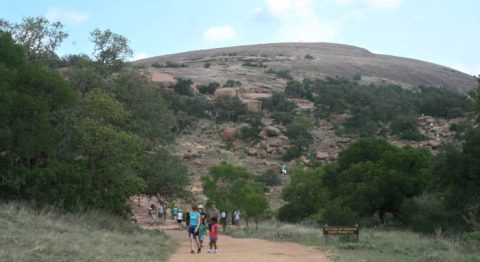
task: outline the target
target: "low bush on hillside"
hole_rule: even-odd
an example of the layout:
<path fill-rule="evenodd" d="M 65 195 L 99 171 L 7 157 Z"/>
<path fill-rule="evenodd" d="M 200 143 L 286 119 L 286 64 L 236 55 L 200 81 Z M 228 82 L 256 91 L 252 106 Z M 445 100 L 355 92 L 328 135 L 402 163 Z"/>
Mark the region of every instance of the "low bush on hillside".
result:
<path fill-rule="evenodd" d="M 242 85 L 242 83 L 240 81 L 236 80 L 228 79 L 230 80 L 227 80 L 223 86 L 224 87 L 238 87 Z"/>
<path fill-rule="evenodd" d="M 160 64 L 157 62 L 153 63 L 151 66 L 155 68 L 181 68 L 188 67 L 188 65 L 181 63 L 174 62 L 170 61 L 168 61 L 164 64 Z"/>
<path fill-rule="evenodd" d="M 314 58 L 312 55 L 308 54 L 307 53 L 304 57 L 304 59 L 311 60 L 315 59 Z"/>
<path fill-rule="evenodd" d="M 265 68 L 266 66 L 261 62 L 256 63 L 248 61 L 246 63 L 245 61 L 242 65 L 242 66 L 247 67 L 252 67 Z"/>
<path fill-rule="evenodd" d="M 289 70 L 285 69 L 283 69 L 275 70 L 271 68 L 266 71 L 264 71 L 268 74 L 273 74 L 277 76 L 278 77 L 288 80 L 293 80 L 293 76 L 291 74 Z"/>
<path fill-rule="evenodd" d="M 206 85 L 202 85 L 198 86 L 198 89 L 200 93 L 204 94 L 208 94 L 212 95 L 214 94 L 216 89 L 220 87 L 220 83 L 216 82 L 210 82 Z"/>

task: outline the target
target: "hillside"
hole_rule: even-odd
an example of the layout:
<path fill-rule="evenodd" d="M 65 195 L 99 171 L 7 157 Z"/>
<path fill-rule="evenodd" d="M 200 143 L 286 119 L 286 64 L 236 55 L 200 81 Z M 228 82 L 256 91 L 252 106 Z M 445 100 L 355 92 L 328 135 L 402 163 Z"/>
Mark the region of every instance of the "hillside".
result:
<path fill-rule="evenodd" d="M 365 49 L 346 45 L 327 43 L 276 43 L 222 48 L 203 50 L 153 57 L 136 61 L 135 65 L 144 65 L 148 67 L 156 63 L 161 65 L 170 62 L 183 64 L 188 67 L 174 68 L 151 69 L 155 80 L 165 80 L 170 81 L 173 77 L 190 78 L 196 83 L 204 84 L 213 81 L 223 82 L 229 79 L 241 81 L 243 89 L 260 89 L 264 91 L 268 91 L 281 89 L 284 81 L 272 77 L 263 73 L 266 69 L 271 68 L 276 70 L 283 69 L 289 70 L 296 79 L 311 78 L 333 77 L 337 76 L 351 79 L 359 75 L 364 83 L 392 83 L 408 88 L 417 87 L 422 85 L 442 88 L 455 92 L 465 93 L 475 88 L 476 82 L 472 76 L 447 67 L 418 60 L 386 55 L 375 54 Z M 245 63 L 260 63 L 267 68 L 247 67 L 241 65 Z M 209 63 L 211 67 L 205 68 L 205 63 Z"/>

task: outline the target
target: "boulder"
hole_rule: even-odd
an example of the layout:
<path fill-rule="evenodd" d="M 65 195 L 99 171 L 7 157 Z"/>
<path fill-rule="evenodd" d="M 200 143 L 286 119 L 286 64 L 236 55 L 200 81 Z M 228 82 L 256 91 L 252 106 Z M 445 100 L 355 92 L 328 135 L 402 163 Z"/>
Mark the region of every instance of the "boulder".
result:
<path fill-rule="evenodd" d="M 238 91 L 234 88 L 218 88 L 217 90 L 216 88 L 214 95 L 215 99 L 216 99 L 221 96 L 236 96 L 237 92 Z"/>
<path fill-rule="evenodd" d="M 321 160 L 326 160 L 330 158 L 330 154 L 327 152 L 321 151 L 317 151 L 316 154 L 316 159 Z"/>
<path fill-rule="evenodd" d="M 268 126 L 264 128 L 263 131 L 265 131 L 265 134 L 270 137 L 279 136 L 282 134 L 281 130 L 278 128 L 274 126 Z"/>
<path fill-rule="evenodd" d="M 231 128 L 225 128 L 223 132 L 223 140 L 227 141 L 231 141 L 231 140 L 235 139 L 235 138 L 237 134 L 237 129 L 235 128 L 229 127 Z"/>
<path fill-rule="evenodd" d="M 259 151 L 253 148 L 249 148 L 247 151 L 247 154 L 250 156 L 256 156 L 258 152 Z"/>

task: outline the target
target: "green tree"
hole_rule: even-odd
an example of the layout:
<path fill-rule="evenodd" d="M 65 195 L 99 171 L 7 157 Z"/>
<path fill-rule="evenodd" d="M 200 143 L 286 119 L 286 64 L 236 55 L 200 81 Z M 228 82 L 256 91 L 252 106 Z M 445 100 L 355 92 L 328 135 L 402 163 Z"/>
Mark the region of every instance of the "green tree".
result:
<path fill-rule="evenodd" d="M 182 160 L 177 157 L 172 155 L 164 150 L 161 151 L 145 155 L 142 162 L 143 166 L 141 170 L 140 175 L 144 180 L 147 186 L 143 192 L 150 196 L 155 196 L 166 201 L 171 202 L 178 198 L 182 198 L 186 199 L 190 196 L 190 192 L 187 187 L 190 183 L 190 174 L 185 164 Z"/>
<path fill-rule="evenodd" d="M 218 165 L 210 167 L 209 170 L 208 175 L 202 177 L 203 193 L 210 199 L 215 201 L 218 207 L 224 210 L 230 210 L 241 209 L 243 206 L 243 202 L 247 194 L 252 192 L 256 187 L 253 183 L 253 175 L 248 172 L 245 168 L 235 166 L 225 162 L 223 162 Z"/>
<path fill-rule="evenodd" d="M 214 110 L 218 119 L 222 120 L 231 121 L 236 121 L 239 116 L 247 114 L 248 111 L 246 105 L 241 102 L 237 96 L 221 96 L 215 99 Z"/>
<path fill-rule="evenodd" d="M 22 23 L 13 23 L 0 19 L 0 31 L 3 31 L 11 33 L 16 42 L 24 46 L 27 57 L 29 61 L 39 64 L 48 64 L 49 61 L 54 60 L 59 60 L 55 52 L 64 40 L 69 36 L 63 29 L 63 24 L 59 22 L 50 22 L 44 17 L 40 16 L 38 17 L 27 17 L 23 19 Z"/>
<path fill-rule="evenodd" d="M 75 104 L 76 98 L 75 93 L 70 89 L 65 81 L 55 73 L 27 63 L 23 48 L 15 44 L 9 33 L 0 32 L 0 151 L 1 181 L 7 184 L 5 191 L 15 194 L 20 193 L 21 187 L 24 182 L 25 169 L 37 167 L 44 167 L 48 165 L 48 160 L 54 156 L 56 147 L 61 138 L 55 127 L 57 122 L 61 120 L 64 110 L 71 108 Z"/>
<path fill-rule="evenodd" d="M 177 78 L 177 81 L 174 87 L 175 93 L 186 96 L 192 96 L 193 94 L 193 90 L 191 86 L 193 83 L 191 79 L 187 79 Z"/>
<path fill-rule="evenodd" d="M 123 63 L 125 59 L 133 55 L 133 51 L 129 46 L 129 42 L 127 38 L 121 35 L 114 33 L 109 30 L 102 31 L 98 28 L 90 33 L 91 38 L 90 39 L 94 44 L 94 48 L 93 55 L 97 61 L 109 67 L 116 66 Z"/>
<path fill-rule="evenodd" d="M 267 211 L 269 207 L 268 202 L 265 196 L 262 191 L 257 188 L 252 188 L 250 193 L 247 193 L 243 201 L 243 205 L 241 209 L 247 222 L 247 226 L 248 228 L 250 218 L 251 220 L 252 218 L 255 224 L 255 228 L 258 229 L 258 223 L 261 218 Z"/>

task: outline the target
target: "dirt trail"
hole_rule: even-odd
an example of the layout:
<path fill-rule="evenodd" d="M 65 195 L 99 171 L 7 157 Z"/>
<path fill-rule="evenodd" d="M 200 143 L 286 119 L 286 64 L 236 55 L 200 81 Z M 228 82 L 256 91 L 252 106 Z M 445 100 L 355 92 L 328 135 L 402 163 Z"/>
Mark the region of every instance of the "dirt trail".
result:
<path fill-rule="evenodd" d="M 218 244 L 219 252 L 216 254 L 208 254 L 208 240 L 200 254 L 190 254 L 190 249 L 187 232 L 178 230 L 178 226 L 171 220 L 155 228 L 162 230 L 173 239 L 179 243 L 179 247 L 174 254 L 170 256 L 169 261 L 174 262 L 193 261 L 197 262 L 209 261 L 207 262 L 218 261 L 241 262 L 271 262 L 298 261 L 307 262 L 311 261 L 320 262 L 325 262 L 330 261 L 327 257 L 325 253 L 311 247 L 289 242 L 278 242 L 256 239 L 234 238 L 220 234 Z M 132 205 L 138 224 L 143 228 L 154 229 L 149 223 L 149 219 L 147 213 L 147 204 L 145 199 L 141 206 Z"/>

